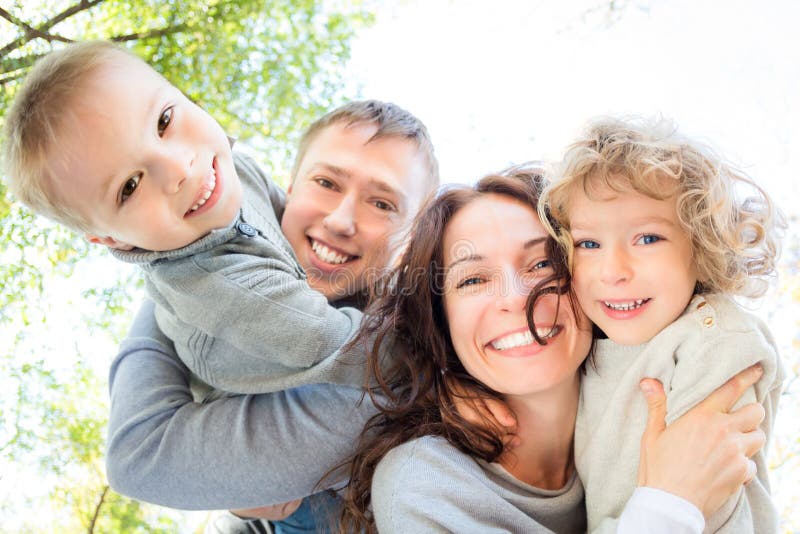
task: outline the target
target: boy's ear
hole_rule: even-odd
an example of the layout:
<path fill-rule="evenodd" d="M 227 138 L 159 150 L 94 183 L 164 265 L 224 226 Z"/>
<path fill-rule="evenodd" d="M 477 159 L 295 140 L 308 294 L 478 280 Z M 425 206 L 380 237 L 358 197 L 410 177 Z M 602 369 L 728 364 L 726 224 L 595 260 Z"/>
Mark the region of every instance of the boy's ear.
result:
<path fill-rule="evenodd" d="M 110 236 L 100 237 L 95 235 L 89 234 L 85 234 L 86 240 L 90 242 L 90 243 L 104 245 L 114 249 L 123 250 L 132 250 L 134 247 L 131 245 L 117 241 Z"/>

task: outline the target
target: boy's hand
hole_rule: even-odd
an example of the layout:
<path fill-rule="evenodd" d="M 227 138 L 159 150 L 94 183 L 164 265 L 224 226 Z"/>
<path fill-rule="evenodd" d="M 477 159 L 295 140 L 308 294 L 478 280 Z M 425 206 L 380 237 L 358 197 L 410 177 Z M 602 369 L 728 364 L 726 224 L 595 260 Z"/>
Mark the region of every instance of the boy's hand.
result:
<path fill-rule="evenodd" d="M 298 499 L 290 502 L 248 509 L 239 509 L 231 510 L 231 513 L 243 519 L 262 519 L 272 521 L 279 521 L 285 519 L 293 514 L 301 504 L 303 499 Z"/>
<path fill-rule="evenodd" d="M 638 481 L 639 485 L 663 490 L 687 500 L 697 506 L 705 517 L 709 517 L 731 496 L 756 475 L 755 463 L 748 459 L 763 447 L 767 437 L 758 427 L 764 417 L 764 407 L 757 403 L 749 404 L 732 413 L 728 412 L 745 391 L 758 381 L 763 372 L 759 364 L 741 372 L 667 427 L 664 421 L 666 414 L 666 397 L 659 381 L 645 378 L 640 385 L 648 401 L 648 424 L 642 439 Z"/>
<path fill-rule="evenodd" d="M 468 388 L 468 386 L 453 379 L 445 373 L 444 380 L 448 382 L 450 390 L 454 392 L 454 404 L 459 415 L 472 424 L 489 428 L 500 435 L 506 449 L 512 449 L 518 445 L 520 437 L 516 436 L 517 424 L 515 415 L 505 402 L 497 399 L 485 397 L 481 391 Z"/>

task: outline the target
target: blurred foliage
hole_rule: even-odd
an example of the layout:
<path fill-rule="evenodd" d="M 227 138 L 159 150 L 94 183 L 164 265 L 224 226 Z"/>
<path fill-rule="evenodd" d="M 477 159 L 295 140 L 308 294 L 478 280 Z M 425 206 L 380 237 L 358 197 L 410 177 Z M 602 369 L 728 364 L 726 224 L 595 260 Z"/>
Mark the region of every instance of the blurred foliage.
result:
<path fill-rule="evenodd" d="M 26 73 L 39 57 L 72 41 L 110 39 L 130 48 L 216 118 L 230 135 L 245 141 L 260 154 L 258 159 L 278 175 L 285 175 L 298 134 L 316 117 L 343 101 L 343 68 L 349 57 L 351 39 L 356 31 L 373 20 L 359 0 L 336 2 L 309 0 L 77 0 L 57 2 L 50 0 L 16 0 L 0 4 L 0 122 Z M 126 330 L 132 297 L 142 285 L 136 271 L 123 269 L 84 287 L 68 312 L 56 309 L 51 294 L 60 293 L 88 265 L 105 262 L 103 249 L 89 247 L 84 240 L 71 232 L 36 217 L 8 195 L 6 187 L 0 182 L 0 399 L 0 466 L 16 463 L 35 466 L 49 486 L 48 505 L 57 519 L 23 518 L 19 527 L 28 532 L 175 532 L 179 526 L 159 509 L 127 499 L 108 490 L 103 464 L 107 403 L 106 387 L 75 340 L 49 334 L 65 323 L 89 337 L 101 335 L 117 343 Z M 19 511 L 0 506 L 0 513 L 15 517 Z M 44 359 L 47 353 L 59 354 L 60 362 Z M 31 501 L 31 511 L 44 505 Z"/>

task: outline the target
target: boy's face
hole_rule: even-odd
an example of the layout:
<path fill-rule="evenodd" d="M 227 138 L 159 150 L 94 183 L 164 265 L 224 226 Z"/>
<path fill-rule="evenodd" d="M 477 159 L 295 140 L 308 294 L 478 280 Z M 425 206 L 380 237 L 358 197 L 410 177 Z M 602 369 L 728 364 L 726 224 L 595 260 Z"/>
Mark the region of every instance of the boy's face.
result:
<path fill-rule="evenodd" d="M 691 299 L 697 279 L 690 239 L 678 221 L 675 197 L 657 200 L 634 191 L 618 192 L 607 189 L 597 191 L 596 199 L 590 199 L 580 187 L 571 193 L 568 214 L 574 247 L 573 283 L 579 303 L 591 320 L 613 341 L 625 345 L 634 345 L 646 342 L 679 317 Z"/>
<path fill-rule="evenodd" d="M 365 123 L 348 126 L 344 123 L 335 123 L 321 130 L 309 145 L 288 192 L 287 202 L 282 221 L 282 229 L 308 276 L 309 284 L 332 301 L 352 295 L 365 288 L 371 275 L 388 265 L 390 249 L 403 238 L 406 226 L 416 213 L 427 190 L 427 167 L 414 142 L 400 137 L 387 137 L 367 142 L 378 128 L 373 124 Z"/>
<path fill-rule="evenodd" d="M 65 132 L 49 162 L 61 200 L 87 217 L 94 232 L 86 236 L 90 241 L 121 249 L 140 248 L 158 251 L 176 249 L 189 244 L 214 229 L 224 227 L 233 220 L 241 204 L 241 186 L 235 172 L 229 141 L 218 123 L 143 62 L 118 54 L 108 59 L 84 85 L 73 103 L 71 122 L 61 127 Z"/>

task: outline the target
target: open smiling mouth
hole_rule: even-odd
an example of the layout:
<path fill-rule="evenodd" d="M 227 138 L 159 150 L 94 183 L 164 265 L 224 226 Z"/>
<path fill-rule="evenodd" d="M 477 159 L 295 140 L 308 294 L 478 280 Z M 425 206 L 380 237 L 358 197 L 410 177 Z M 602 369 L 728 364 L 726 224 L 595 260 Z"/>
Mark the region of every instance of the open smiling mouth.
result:
<path fill-rule="evenodd" d="M 210 172 L 207 177 L 206 181 L 201 188 L 198 197 L 191 208 L 186 212 L 184 216 L 192 214 L 205 205 L 215 190 L 217 183 L 216 169 L 212 167 Z"/>
<path fill-rule="evenodd" d="M 496 350 L 501 351 L 536 343 L 534 336 L 529 330 L 518 332 L 499 338 L 493 341 L 489 344 Z M 557 335 L 561 330 L 560 326 L 556 325 L 552 327 L 537 328 L 536 331 L 539 338 L 545 341 Z"/>
<path fill-rule="evenodd" d="M 602 304 L 611 310 L 618 311 L 631 311 L 639 308 L 650 301 L 650 298 L 646 298 L 644 299 L 640 299 L 634 300 L 627 302 L 613 302 L 602 301 Z"/>
<path fill-rule="evenodd" d="M 309 238 L 310 245 L 312 250 L 318 259 L 326 263 L 334 265 L 340 265 L 354 260 L 358 258 L 358 256 L 347 255 L 337 250 L 333 249 L 322 243 L 311 238 Z"/>

